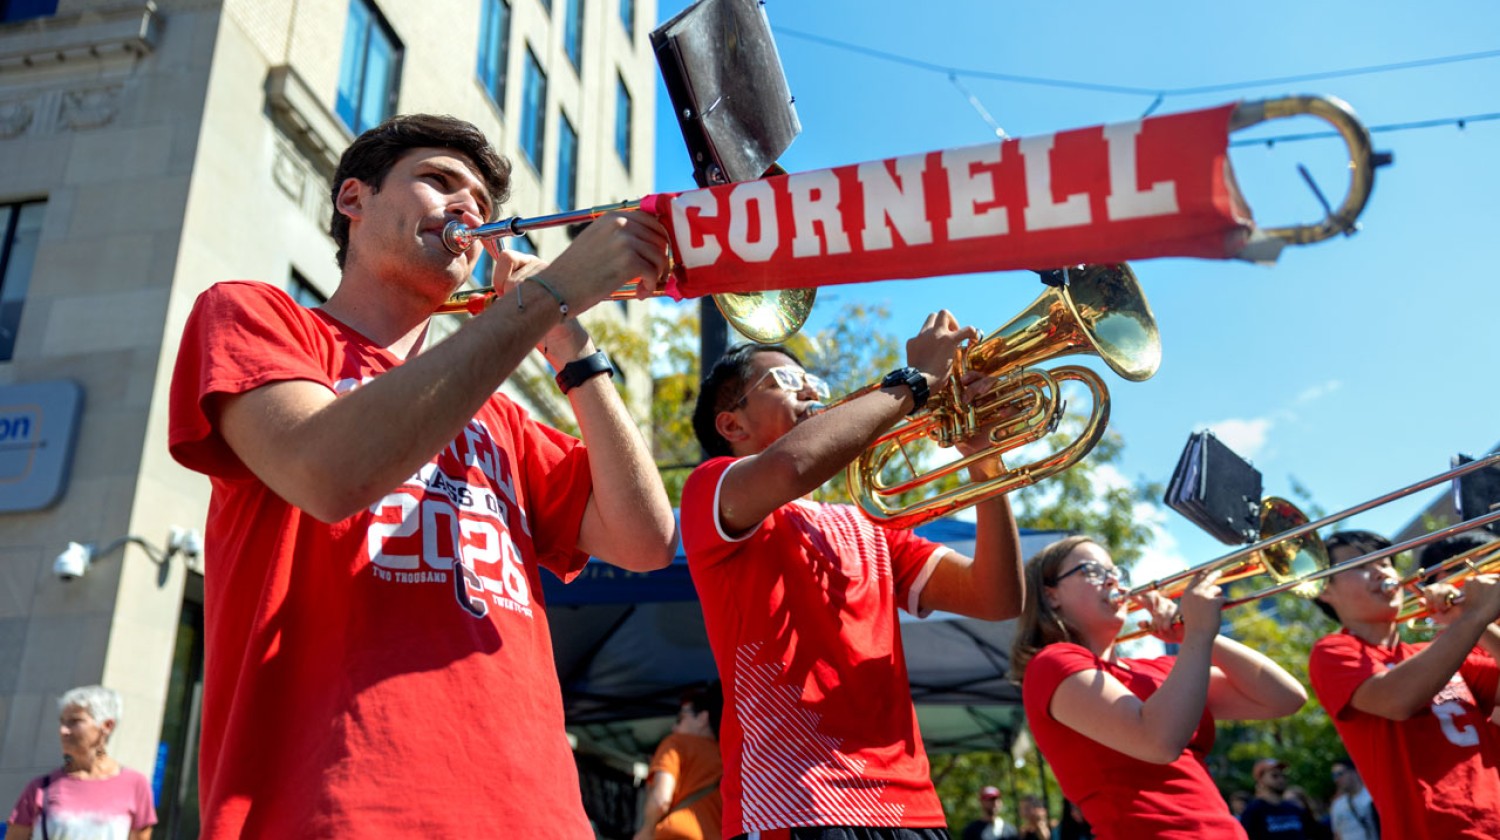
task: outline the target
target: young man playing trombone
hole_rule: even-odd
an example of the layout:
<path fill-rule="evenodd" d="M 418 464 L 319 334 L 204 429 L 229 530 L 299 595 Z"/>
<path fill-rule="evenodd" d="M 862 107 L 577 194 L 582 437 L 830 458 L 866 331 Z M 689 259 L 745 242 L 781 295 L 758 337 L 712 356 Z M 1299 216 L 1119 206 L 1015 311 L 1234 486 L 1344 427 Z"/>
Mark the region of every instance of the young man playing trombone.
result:
<path fill-rule="evenodd" d="M 1309 679 L 1369 790 L 1379 816 L 1381 836 L 1390 840 L 1445 840 L 1500 837 L 1500 733 L 1490 721 L 1500 676 L 1493 654 L 1500 652 L 1500 632 L 1490 625 L 1500 614 L 1500 578 L 1481 574 L 1468 580 L 1461 599 L 1449 604 L 1451 588 L 1440 584 L 1427 588 L 1428 603 L 1441 608 L 1434 616 L 1447 627 L 1431 643 L 1402 642 L 1397 621 L 1403 598 L 1393 566 L 1387 559 L 1348 569 L 1330 577 L 1315 603 L 1343 628 L 1315 643 L 1309 662 Z M 1391 546 L 1389 540 L 1365 530 L 1334 533 L 1327 541 L 1331 563 L 1338 564 Z"/>
<path fill-rule="evenodd" d="M 1007 501 L 1001 496 L 979 503 L 975 557 L 970 558 L 906 532 L 876 526 L 850 505 L 817 503 L 803 498 L 848 465 L 877 437 L 943 387 L 959 344 L 978 335 L 944 311 L 931 315 L 907 345 L 908 366 L 888 374 L 879 387 L 819 412 L 827 387 L 783 347 L 744 344 L 720 359 L 702 385 L 694 415 L 694 430 L 711 459 L 697 468 L 683 488 L 682 537 L 727 699 L 720 738 L 724 761 L 724 834 L 731 838 L 947 838 L 945 815 L 935 793 L 915 717 L 898 627 L 898 608 L 920 616 L 937 609 L 996 621 L 1014 616 L 1020 609 L 1019 541 Z M 999 474 L 998 458 L 983 459 L 970 469 L 976 480 Z M 964 441 L 961 452 L 980 449 Z"/>
<path fill-rule="evenodd" d="M 200 296 L 186 326 L 172 386 L 169 442 L 175 459 L 213 479 L 206 547 L 206 665 L 200 783 L 204 838 L 590 836 L 569 747 L 539 585 L 542 566 L 567 579 L 592 556 L 641 572 L 668 564 L 675 544 L 672 513 L 651 458 L 576 316 L 633 278 L 652 288 L 666 270 L 665 235 L 657 221 L 638 214 L 606 215 L 549 266 L 502 252 L 493 282 L 511 291 L 445 341 L 424 352 L 429 317 L 468 278 L 480 251 L 449 252 L 441 232 L 453 220 L 471 227 L 490 217 L 507 195 L 509 168 L 475 127 L 450 117 L 399 116 L 363 134 L 344 152 L 332 184 L 332 231 L 343 279 L 330 301 L 316 309 L 303 308 L 277 287 L 249 282 L 218 283 Z M 554 365 L 583 432 L 582 442 L 533 421 L 497 390 L 534 346 Z"/>

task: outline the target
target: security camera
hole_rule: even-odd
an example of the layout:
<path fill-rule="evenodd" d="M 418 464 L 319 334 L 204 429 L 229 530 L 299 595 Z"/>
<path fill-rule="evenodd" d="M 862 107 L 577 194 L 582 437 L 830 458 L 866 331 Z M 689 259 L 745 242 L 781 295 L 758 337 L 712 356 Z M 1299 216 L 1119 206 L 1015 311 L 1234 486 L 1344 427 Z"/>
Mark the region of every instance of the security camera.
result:
<path fill-rule="evenodd" d="M 53 564 L 53 571 L 62 581 L 70 581 L 85 575 L 90 567 L 93 550 L 91 546 L 70 541 L 67 548 L 56 557 Z"/>

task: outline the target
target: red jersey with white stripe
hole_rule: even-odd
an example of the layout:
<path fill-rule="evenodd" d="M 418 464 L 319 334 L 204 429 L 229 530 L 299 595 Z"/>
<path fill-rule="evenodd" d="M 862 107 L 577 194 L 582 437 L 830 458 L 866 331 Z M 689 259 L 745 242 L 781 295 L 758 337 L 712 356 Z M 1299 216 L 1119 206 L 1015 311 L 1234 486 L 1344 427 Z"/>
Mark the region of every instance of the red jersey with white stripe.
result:
<path fill-rule="evenodd" d="M 178 462 L 212 479 L 205 552 L 205 672 L 200 769 L 204 839 L 497 836 L 571 838 L 590 836 L 563 714 L 539 576 L 542 566 L 567 579 L 588 559 L 575 548 L 591 485 L 586 451 L 578 440 L 535 423 L 503 395 L 490 399 L 449 445 L 370 507 L 338 523 L 326 524 L 283 500 L 255 476 L 224 441 L 217 424 L 219 399 L 273 382 L 303 380 L 344 395 L 401 364 L 401 360 L 321 312 L 305 309 L 273 286 L 239 282 L 218 284 L 200 296 L 188 320 L 171 391 L 170 448 Z"/>
<path fill-rule="evenodd" d="M 719 740 L 724 760 L 724 836 L 799 826 L 938 827 L 946 820 L 933 786 L 912 703 L 898 624 L 898 607 L 915 614 L 921 591 L 945 548 L 909 533 L 875 526 L 854 507 L 797 500 L 781 507 L 748 533 L 732 539 L 721 530 L 717 492 L 733 458 L 717 458 L 699 466 L 688 480 L 682 494 L 682 536 L 692 576 L 702 602 L 707 632 L 727 694 Z"/>
<path fill-rule="evenodd" d="M 1427 708 L 1400 722 L 1355 709 L 1351 701 L 1356 690 L 1368 679 L 1418 654 L 1427 645 L 1399 642 L 1393 647 L 1375 646 L 1345 631 L 1320 638 L 1310 653 L 1309 675 L 1313 688 L 1340 735 L 1373 800 L 1380 819 L 1380 834 L 1387 840 L 1445 840 L 1500 837 L 1500 734 L 1491 720 L 1500 673 L 1493 658 L 1481 651 L 1472 652 Z"/>

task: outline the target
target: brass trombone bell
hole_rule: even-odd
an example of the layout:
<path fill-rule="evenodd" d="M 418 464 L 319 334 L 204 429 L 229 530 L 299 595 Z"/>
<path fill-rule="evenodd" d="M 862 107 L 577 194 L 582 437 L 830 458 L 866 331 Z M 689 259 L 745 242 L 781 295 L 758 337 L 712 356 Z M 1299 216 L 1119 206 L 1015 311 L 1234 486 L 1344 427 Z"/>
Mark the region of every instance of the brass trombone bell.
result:
<path fill-rule="evenodd" d="M 1316 536 L 1317 531 L 1390 502 L 1453 480 L 1472 472 L 1500 465 L 1500 452 L 1467 463 L 1393 491 L 1375 497 L 1315 521 L 1291 524 L 1299 520 L 1297 515 L 1289 515 L 1278 524 L 1291 526 L 1278 534 L 1197 567 L 1132 589 L 1125 598 L 1138 597 L 1148 591 L 1168 589 L 1175 586 L 1178 594 L 1185 590 L 1185 582 L 1202 570 L 1214 568 L 1216 564 L 1227 566 L 1263 552 L 1278 543 Z M 1256 592 L 1226 601 L 1224 608 L 1228 609 L 1278 594 L 1313 592 L 1312 598 L 1319 594 L 1322 582 L 1333 575 L 1402 553 L 1462 532 L 1500 522 L 1500 509 L 1481 516 L 1412 538 L 1380 550 L 1330 565 L 1324 548 L 1322 561 L 1325 567 L 1304 572 Z M 1116 637 L 1116 641 L 1123 641 L 1148 635 L 1143 630 Z M 1292 564 L 1306 567 L 1307 559 L 1295 559 Z M 1263 511 L 1263 534 L 1267 524 Z M 1308 590 L 1315 583 L 1319 589 Z"/>
<path fill-rule="evenodd" d="M 1133 271 L 1124 263 L 1081 266 L 1065 270 L 1063 285 L 1049 287 L 1030 306 L 997 331 L 961 349 L 950 370 L 946 389 L 933 395 L 924 411 L 904 420 L 877 438 L 846 470 L 850 494 L 870 519 L 892 528 L 910 528 L 1036 482 L 1070 468 L 1089 453 L 1102 436 L 1109 418 L 1108 390 L 1096 372 L 1074 365 L 1043 370 L 1035 364 L 1072 354 L 1096 355 L 1128 381 L 1142 381 L 1155 373 L 1162 354 L 1156 322 Z M 1015 450 L 1044 438 L 1057 427 L 1065 408 L 1060 384 L 1070 381 L 1082 383 L 1091 392 L 1092 412 L 1082 431 L 1070 443 L 1030 464 L 1005 466 L 1001 475 L 978 483 L 959 473 L 975 462 Z M 906 447 L 926 438 L 946 448 L 992 424 L 988 449 L 929 469 L 919 468 Z M 963 396 L 963 374 L 970 370 L 999 378 L 990 391 L 968 402 Z M 905 466 L 892 478 L 886 469 L 898 461 Z M 955 476 L 958 485 L 944 491 L 937 487 Z M 878 387 L 872 384 L 844 400 Z"/>
<path fill-rule="evenodd" d="M 810 314 L 816 295 L 815 287 L 764 292 L 738 293 L 722 293 L 713 296 L 714 302 L 729 323 L 744 336 L 759 343 L 774 344 L 784 341 L 802 328 Z M 640 200 L 631 200 L 561 213 L 527 218 L 517 216 L 470 228 L 456 221 L 447 223 L 441 235 L 445 246 L 453 254 L 465 253 L 476 241 L 518 236 L 532 230 L 592 221 L 610 212 L 640 209 Z M 497 294 L 492 286 L 456 292 L 434 314 L 478 314 Z M 608 296 L 612 300 L 636 299 L 636 284 L 628 284 Z M 662 297 L 667 294 L 659 289 L 650 297 Z"/>
<path fill-rule="evenodd" d="M 1289 584 L 1293 593 L 1305 598 L 1315 598 L 1322 590 L 1322 579 L 1308 580 L 1309 576 L 1330 566 L 1326 547 L 1315 531 L 1298 531 L 1309 523 L 1308 517 L 1293 503 L 1281 497 L 1267 497 L 1261 501 L 1259 517 L 1259 541 L 1250 547 L 1202 564 L 1171 576 L 1129 590 L 1123 597 L 1139 608 L 1145 593 L 1154 591 L 1168 598 L 1178 598 L 1185 592 L 1193 577 L 1201 573 L 1218 570 L 1219 576 L 1217 582 L 1223 584 L 1263 574 L 1268 575 L 1278 584 Z M 1116 641 L 1128 641 L 1150 635 L 1146 630 L 1133 630 L 1117 636 Z M 1252 600 L 1260 596 L 1254 595 L 1245 600 Z"/>

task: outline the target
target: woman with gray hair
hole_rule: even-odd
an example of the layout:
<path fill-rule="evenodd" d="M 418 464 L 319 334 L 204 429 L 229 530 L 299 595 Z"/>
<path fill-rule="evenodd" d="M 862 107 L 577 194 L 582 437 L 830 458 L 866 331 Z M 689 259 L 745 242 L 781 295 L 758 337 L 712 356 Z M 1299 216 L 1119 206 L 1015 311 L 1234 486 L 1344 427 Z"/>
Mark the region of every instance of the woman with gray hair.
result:
<path fill-rule="evenodd" d="M 60 723 L 59 732 L 63 754 L 63 766 L 31 781 L 23 791 L 9 817 L 7 840 L 149 840 L 156 818 L 149 782 L 141 773 L 125 768 L 107 753 L 108 739 L 117 726 L 122 711 L 119 692 L 99 685 L 71 689 L 59 698 Z"/>

